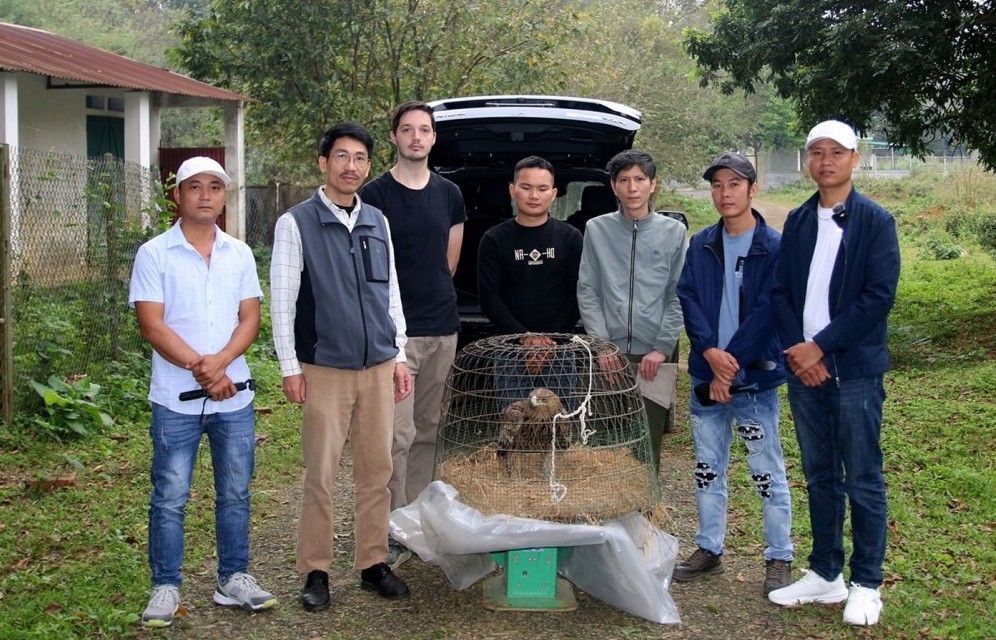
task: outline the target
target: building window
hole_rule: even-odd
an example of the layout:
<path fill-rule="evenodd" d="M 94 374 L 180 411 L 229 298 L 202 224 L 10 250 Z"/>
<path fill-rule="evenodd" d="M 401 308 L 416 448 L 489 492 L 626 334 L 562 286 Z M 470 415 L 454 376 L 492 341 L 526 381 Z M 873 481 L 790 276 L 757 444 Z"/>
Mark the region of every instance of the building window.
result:
<path fill-rule="evenodd" d="M 115 112 L 125 112 L 125 104 L 123 98 L 110 97 L 107 101 L 107 110 Z"/>
<path fill-rule="evenodd" d="M 86 95 L 86 108 L 94 110 L 105 110 L 105 102 L 106 100 L 104 96 Z"/>

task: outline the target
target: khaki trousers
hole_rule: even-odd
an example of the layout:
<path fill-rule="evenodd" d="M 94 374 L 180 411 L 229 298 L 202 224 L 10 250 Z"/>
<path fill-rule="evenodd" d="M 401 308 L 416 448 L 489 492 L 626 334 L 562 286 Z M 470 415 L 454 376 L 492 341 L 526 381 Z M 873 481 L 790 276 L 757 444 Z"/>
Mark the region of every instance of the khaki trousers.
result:
<path fill-rule="evenodd" d="M 436 441 L 446 380 L 455 358 L 457 342 L 457 334 L 444 336 L 409 337 L 406 347 L 407 364 L 413 379 L 413 393 L 395 406 L 392 457 L 394 470 L 390 484 L 392 510 L 403 507 L 412 502 L 431 481 L 434 468 Z"/>
<path fill-rule="evenodd" d="M 354 569 L 363 569 L 383 561 L 387 555 L 390 503 L 388 485 L 392 471 L 391 458 L 392 422 L 394 410 L 393 379 L 395 364 L 393 359 L 364 370 L 347 370 L 302 364 L 306 386 L 306 401 L 303 406 L 302 435 L 301 440 L 305 467 L 304 490 L 298 535 L 297 570 L 303 574 L 316 570 L 329 571 L 332 565 L 334 532 L 333 527 L 335 484 L 342 452 L 347 436 L 350 441 L 355 489 L 354 531 L 355 541 Z"/>

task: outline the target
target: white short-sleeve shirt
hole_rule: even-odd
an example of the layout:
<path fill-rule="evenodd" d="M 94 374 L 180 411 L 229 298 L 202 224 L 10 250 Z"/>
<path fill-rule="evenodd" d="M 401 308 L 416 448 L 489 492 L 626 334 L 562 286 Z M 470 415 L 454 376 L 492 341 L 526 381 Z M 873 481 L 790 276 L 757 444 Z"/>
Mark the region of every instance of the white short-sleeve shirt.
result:
<path fill-rule="evenodd" d="M 130 282 L 129 305 L 134 308 L 136 302 L 156 302 L 164 304 L 164 322 L 199 354 L 215 354 L 229 342 L 238 322 L 239 305 L 243 299 L 263 297 L 252 252 L 247 245 L 217 228 L 209 266 L 181 232 L 182 219 L 168 231 L 143 244 L 137 252 Z M 220 402 L 209 400 L 179 401 L 180 392 L 200 389 L 191 372 L 173 364 L 154 351 L 149 400 L 178 413 L 195 414 L 208 413 L 235 411 L 248 405 L 255 396 L 251 390 L 241 391 L 231 398 Z M 243 354 L 228 366 L 226 373 L 233 382 L 243 382 L 251 376 Z"/>

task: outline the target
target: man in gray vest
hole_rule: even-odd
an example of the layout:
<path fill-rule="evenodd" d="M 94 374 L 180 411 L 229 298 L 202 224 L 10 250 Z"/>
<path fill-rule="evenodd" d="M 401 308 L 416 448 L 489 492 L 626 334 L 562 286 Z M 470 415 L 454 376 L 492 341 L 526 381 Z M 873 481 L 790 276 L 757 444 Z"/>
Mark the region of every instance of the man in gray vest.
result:
<path fill-rule="evenodd" d="M 277 222 L 271 268 L 272 320 L 273 334 L 287 400 L 303 404 L 302 447 L 306 471 L 298 536 L 297 569 L 307 576 L 301 603 L 306 611 L 321 611 L 330 608 L 328 573 L 333 557 L 333 493 L 345 439 L 350 438 L 355 486 L 354 569 L 361 570 L 361 586 L 388 598 L 408 596 L 408 588 L 383 561 L 387 555 L 394 404 L 411 393 L 411 375 L 405 363 L 406 328 L 398 287 L 389 227 L 381 211 L 362 202 L 356 193 L 367 176 L 374 141 L 368 131 L 356 123 L 343 123 L 327 131 L 320 141 L 318 163 L 326 181 L 311 198 L 287 211 Z"/>

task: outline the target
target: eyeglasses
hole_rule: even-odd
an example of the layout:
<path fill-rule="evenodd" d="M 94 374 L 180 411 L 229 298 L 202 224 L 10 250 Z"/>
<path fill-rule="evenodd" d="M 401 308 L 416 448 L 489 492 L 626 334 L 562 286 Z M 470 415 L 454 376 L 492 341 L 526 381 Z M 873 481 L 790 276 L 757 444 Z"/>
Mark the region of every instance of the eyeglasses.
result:
<path fill-rule="evenodd" d="M 346 166 L 351 158 L 357 168 L 363 168 L 369 163 L 369 159 L 366 155 L 360 154 L 351 155 L 347 152 L 341 150 L 330 154 L 329 158 L 334 161 L 335 164 L 341 166 Z"/>

